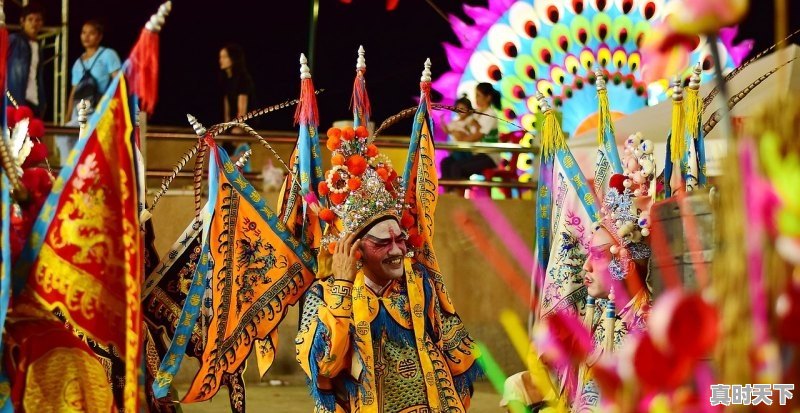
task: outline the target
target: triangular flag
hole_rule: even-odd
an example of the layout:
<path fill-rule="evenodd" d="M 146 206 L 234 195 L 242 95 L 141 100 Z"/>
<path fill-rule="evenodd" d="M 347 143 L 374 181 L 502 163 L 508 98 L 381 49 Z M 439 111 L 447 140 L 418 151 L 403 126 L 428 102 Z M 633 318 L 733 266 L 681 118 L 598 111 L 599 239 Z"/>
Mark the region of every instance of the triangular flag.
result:
<path fill-rule="evenodd" d="M 430 270 L 436 273 L 440 273 L 439 266 L 433 247 L 434 227 L 434 216 L 438 198 L 438 175 L 435 168 L 435 157 L 432 137 L 433 125 L 430 111 L 431 64 L 429 58 L 425 63 L 425 67 L 420 85 L 421 89 L 420 103 L 414 118 L 409 147 L 403 178 L 408 213 L 413 219 L 413 225 L 409 230 L 410 242 L 419 252 L 415 258 Z"/>
<path fill-rule="evenodd" d="M 599 209 L 595 198 L 575 159 L 566 145 L 563 133 L 552 109 L 547 106 L 541 94 L 539 98 L 543 106 L 544 122 L 542 130 L 542 145 L 536 211 L 536 262 L 532 285 L 537 303 L 533 322 L 536 323 L 554 314 L 565 312 L 577 316 L 583 312 L 587 292 L 582 280 L 582 267 L 587 256 L 588 245 L 593 223 L 599 220 Z M 560 381 L 560 391 L 564 394 L 573 394 L 574 390 L 570 384 L 574 381 L 577 371 L 573 366 L 563 365 L 556 368 Z"/>
<path fill-rule="evenodd" d="M 182 357 L 199 313 L 200 297 L 206 274 L 210 276 L 210 305 L 213 316 L 209 321 L 200 369 L 183 400 L 189 402 L 206 400 L 215 395 L 222 383 L 223 373 L 236 373 L 254 348 L 255 339 L 264 340 L 274 336 L 274 331 L 287 312 L 288 306 L 296 303 L 314 279 L 314 274 L 309 270 L 312 259 L 310 252 L 290 235 L 257 191 L 246 181 L 223 151 L 216 147 L 209 171 L 210 179 L 209 210 L 203 215 L 209 219 L 198 268 L 195 274 L 176 335 L 165 359 L 157 382 L 156 396 L 163 397 Z M 275 352 L 274 345 L 266 351 Z"/>
<path fill-rule="evenodd" d="M 131 135 L 133 129 L 125 77 L 118 74 L 101 100 L 87 128 L 60 174 L 35 224 L 29 241 L 15 270 L 18 277 L 27 282 L 17 304 L 21 311 L 26 305 L 51 311 L 58 309 L 74 327 L 87 334 L 89 338 L 105 346 L 112 344 L 117 348 L 125 365 L 125 409 L 138 412 L 138 392 L 142 320 L 139 300 L 143 269 L 142 242 L 139 227 L 136 176 Z"/>

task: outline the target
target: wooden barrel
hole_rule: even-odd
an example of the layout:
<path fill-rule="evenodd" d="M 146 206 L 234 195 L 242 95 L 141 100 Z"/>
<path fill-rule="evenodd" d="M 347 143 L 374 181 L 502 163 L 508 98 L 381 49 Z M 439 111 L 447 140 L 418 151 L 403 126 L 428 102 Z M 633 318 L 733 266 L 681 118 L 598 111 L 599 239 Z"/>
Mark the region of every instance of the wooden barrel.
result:
<path fill-rule="evenodd" d="M 715 242 L 714 218 L 708 189 L 698 189 L 684 196 L 675 196 L 654 204 L 651 209 L 650 218 L 652 223 L 650 241 L 653 252 L 650 264 L 650 273 L 649 282 L 656 297 L 663 291 L 668 283 L 665 278 L 673 271 L 685 289 L 694 290 L 697 286 L 696 274 L 698 266 L 705 266 L 706 273 L 710 273 L 710 265 L 712 261 Z M 666 242 L 667 249 L 658 243 L 659 238 Z"/>

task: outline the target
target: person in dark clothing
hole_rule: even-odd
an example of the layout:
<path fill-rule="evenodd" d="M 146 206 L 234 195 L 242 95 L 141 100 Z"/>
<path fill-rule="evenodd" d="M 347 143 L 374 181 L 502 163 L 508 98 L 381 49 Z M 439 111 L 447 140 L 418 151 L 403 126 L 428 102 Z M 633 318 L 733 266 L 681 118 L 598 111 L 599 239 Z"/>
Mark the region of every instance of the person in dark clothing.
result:
<path fill-rule="evenodd" d="M 243 49 L 238 44 L 228 44 L 221 49 L 219 55 L 219 61 L 221 72 L 221 79 L 223 95 L 224 121 L 227 122 L 232 120 L 247 113 L 249 105 L 252 105 L 252 101 L 254 93 L 254 83 L 247 69 Z M 223 146 L 231 155 L 234 151 L 235 147 L 234 143 L 226 142 Z M 240 128 L 233 128 L 232 133 L 241 133 Z"/>
<path fill-rule="evenodd" d="M 7 65 L 7 89 L 19 103 L 29 106 L 37 117 L 43 118 L 46 108 L 46 99 L 43 75 L 43 62 L 41 48 L 37 38 L 44 24 L 44 11 L 38 4 L 32 4 L 23 7 L 20 22 L 23 31 L 9 35 L 9 47 Z"/>

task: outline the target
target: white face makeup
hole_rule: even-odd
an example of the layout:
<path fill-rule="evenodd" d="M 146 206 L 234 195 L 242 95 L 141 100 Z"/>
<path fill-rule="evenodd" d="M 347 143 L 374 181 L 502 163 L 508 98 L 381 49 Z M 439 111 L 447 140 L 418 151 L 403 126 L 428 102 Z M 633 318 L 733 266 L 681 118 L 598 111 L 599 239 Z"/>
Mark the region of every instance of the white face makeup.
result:
<path fill-rule="evenodd" d="M 610 248 L 614 241 L 610 234 L 604 227 L 593 234 L 588 256 L 584 264 L 583 268 L 585 272 L 584 277 L 584 283 L 587 287 L 588 294 L 593 297 L 604 299 L 608 297 L 610 291 L 611 283 L 610 273 L 608 269 L 612 257 L 610 252 Z"/>
<path fill-rule="evenodd" d="M 366 274 L 377 284 L 384 285 L 393 279 L 400 279 L 404 273 L 403 259 L 407 251 L 406 241 L 407 235 L 401 229 L 397 221 L 393 219 L 389 219 L 376 224 L 362 239 L 362 259 Z"/>

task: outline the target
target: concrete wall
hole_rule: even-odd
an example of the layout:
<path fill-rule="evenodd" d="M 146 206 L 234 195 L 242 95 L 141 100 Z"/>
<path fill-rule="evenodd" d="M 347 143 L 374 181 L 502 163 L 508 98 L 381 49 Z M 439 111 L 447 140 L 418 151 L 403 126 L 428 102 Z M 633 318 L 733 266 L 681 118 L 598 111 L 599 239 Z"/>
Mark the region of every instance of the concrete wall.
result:
<path fill-rule="evenodd" d="M 492 225 L 481 216 L 471 201 L 451 195 L 442 195 L 436 213 L 437 225 L 435 239 L 436 251 L 447 286 L 458 311 L 474 338 L 486 344 L 494 357 L 507 374 L 523 370 L 523 365 L 498 321 L 500 311 L 507 308 L 519 316 L 523 323 L 527 321 L 528 280 L 529 269 L 519 267 L 502 240 L 491 229 Z M 163 199 L 154 212 L 153 218 L 156 231 L 156 244 L 160 253 L 166 252 L 193 217 L 193 202 L 190 196 L 168 196 Z M 294 359 L 295 355 L 293 341 L 298 322 L 298 308 L 292 308 L 279 329 L 278 355 L 271 371 L 265 376 L 264 380 L 279 376 L 302 374 Z M 534 230 L 533 210 L 535 206 L 532 201 L 512 200 L 494 201 L 494 205 L 508 221 L 519 237 L 530 244 Z M 482 234 L 496 250 L 492 256 L 512 265 L 513 273 L 504 276 L 520 277 L 520 285 L 515 288 L 508 285 L 486 257 L 486 252 L 478 248 L 464 232 L 465 227 Z M 177 380 L 181 382 L 191 380 L 197 368 L 196 361 L 187 359 Z M 255 360 L 251 360 L 247 378 L 251 383 L 258 380 Z M 265 195 L 273 206 L 278 193 L 266 191 Z M 532 253 L 532 245 L 527 247 Z"/>

